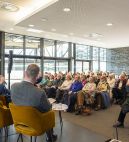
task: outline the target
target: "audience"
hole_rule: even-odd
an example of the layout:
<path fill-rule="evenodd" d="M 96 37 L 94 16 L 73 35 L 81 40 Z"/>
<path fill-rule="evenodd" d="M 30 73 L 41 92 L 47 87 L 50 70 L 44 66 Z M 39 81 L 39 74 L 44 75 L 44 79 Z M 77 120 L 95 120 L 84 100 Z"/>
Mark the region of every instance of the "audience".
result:
<path fill-rule="evenodd" d="M 92 106 L 92 109 L 98 110 L 102 109 L 107 108 L 110 106 L 110 99 L 113 99 L 114 103 L 119 104 L 121 104 L 121 110 L 119 114 L 118 121 L 117 123 L 112 126 L 117 127 L 124 127 L 124 120 L 126 116 L 126 115 L 129 111 L 129 79 L 127 82 L 127 76 L 125 72 L 121 73 L 118 79 L 115 79 L 115 74 L 107 72 L 103 72 L 101 71 L 96 73 L 96 72 L 89 71 L 88 73 L 82 72 L 84 73 L 79 73 L 79 72 L 72 74 L 71 72 L 67 72 L 64 74 L 61 72 L 53 74 L 46 72 L 44 76 L 44 78 L 40 72 L 39 74 L 39 67 L 35 64 L 30 64 L 27 68 L 25 72 L 24 80 L 22 82 L 13 84 L 11 88 L 11 94 L 12 102 L 17 105 L 28 106 L 32 106 L 36 108 L 43 113 L 49 111 L 51 108 L 51 106 L 47 99 L 48 98 L 52 98 L 56 99 L 56 103 L 63 103 L 68 105 L 67 113 L 68 112 L 74 112 L 76 109 L 76 115 L 82 114 L 84 108 L 91 105 L 92 104 L 94 104 L 94 109 Z M 5 80 L 4 76 L 0 75 L 0 95 L 3 94 L 8 97 L 7 98 L 7 102 L 11 101 L 8 96 L 10 96 L 10 92 L 5 86 Z M 47 142 L 51 142 L 52 140 L 50 133 L 53 129 L 47 132 L 46 131 L 47 137 Z M 52 135 L 54 142 L 57 138 L 57 135 Z"/>

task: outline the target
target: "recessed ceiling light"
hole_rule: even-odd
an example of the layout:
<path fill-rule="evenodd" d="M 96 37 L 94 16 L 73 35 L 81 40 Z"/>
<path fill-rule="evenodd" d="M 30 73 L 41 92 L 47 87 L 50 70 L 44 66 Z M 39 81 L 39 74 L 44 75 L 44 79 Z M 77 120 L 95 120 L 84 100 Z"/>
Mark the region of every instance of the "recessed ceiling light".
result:
<path fill-rule="evenodd" d="M 31 25 L 27 25 L 30 27 L 34 27 L 34 25 L 30 24 Z"/>
<path fill-rule="evenodd" d="M 63 35 L 63 37 L 67 38 L 69 36 L 67 35 Z"/>
<path fill-rule="evenodd" d="M 44 31 L 40 30 L 30 28 L 28 29 L 27 30 L 27 31 L 37 33 L 42 33 Z"/>
<path fill-rule="evenodd" d="M 113 24 L 112 23 L 108 23 L 105 25 L 109 26 L 113 26 Z"/>
<path fill-rule="evenodd" d="M 91 33 L 89 36 L 89 37 L 94 38 L 102 37 L 102 35 L 97 33 Z"/>
<path fill-rule="evenodd" d="M 75 34 L 73 33 L 69 33 L 70 36 L 71 34 L 71 36 Z"/>
<path fill-rule="evenodd" d="M 57 30 L 53 28 L 50 30 L 54 32 Z"/>
<path fill-rule="evenodd" d="M 48 37 L 51 35 L 47 34 L 44 36 Z"/>
<path fill-rule="evenodd" d="M 85 37 L 89 37 L 89 35 L 85 35 L 87 34 L 83 35 Z"/>
<path fill-rule="evenodd" d="M 68 12 L 72 10 L 69 8 L 64 8 L 63 10 L 64 12 Z"/>
<path fill-rule="evenodd" d="M 5 2 L 0 1 L 0 8 L 3 8 L 1 9 L 6 10 L 11 12 L 15 12 L 19 10 L 19 7 L 14 4 L 4 1 Z"/>
<path fill-rule="evenodd" d="M 41 21 L 46 22 L 48 20 L 46 18 L 42 18 Z"/>
<path fill-rule="evenodd" d="M 11 28 L 9 29 L 12 31 L 15 29 Z"/>

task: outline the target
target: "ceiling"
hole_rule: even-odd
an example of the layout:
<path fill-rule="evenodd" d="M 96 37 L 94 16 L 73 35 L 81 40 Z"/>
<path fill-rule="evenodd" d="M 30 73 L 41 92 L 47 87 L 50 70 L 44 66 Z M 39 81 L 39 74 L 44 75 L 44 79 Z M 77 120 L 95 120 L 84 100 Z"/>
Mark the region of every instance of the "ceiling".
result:
<path fill-rule="evenodd" d="M 109 48 L 124 47 L 129 46 L 129 7 L 129 0 L 49 0 L 45 0 L 45 4 L 43 0 L 36 0 L 10 0 L 9 2 L 16 4 L 19 8 L 19 11 L 15 12 L 11 12 L 5 11 L 0 9 L 0 15 L 2 15 L 0 18 L 0 30 L 4 30 L 4 31 L 17 33 L 29 35 L 54 39 L 85 44 L 97 46 Z M 41 33 L 35 33 L 27 31 L 30 24 L 35 26 L 30 28 L 41 30 Z M 65 8 L 69 8 L 72 10 L 68 12 L 62 11 Z M 112 26 L 107 26 L 106 23 L 112 23 Z M 46 21 L 42 21 L 45 17 Z M 9 28 L 14 28 L 12 29 Z"/>

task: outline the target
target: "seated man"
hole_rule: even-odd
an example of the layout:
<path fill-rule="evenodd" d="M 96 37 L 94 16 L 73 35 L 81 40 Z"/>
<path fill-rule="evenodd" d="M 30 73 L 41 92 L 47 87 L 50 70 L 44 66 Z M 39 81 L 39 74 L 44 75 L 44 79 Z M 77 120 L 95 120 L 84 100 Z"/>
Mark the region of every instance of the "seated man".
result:
<path fill-rule="evenodd" d="M 96 84 L 94 82 L 94 77 L 90 77 L 89 80 L 89 82 L 85 84 L 85 85 L 82 89 L 82 90 L 78 92 L 77 97 L 77 101 L 78 109 L 76 115 L 79 115 L 81 112 L 83 107 L 84 101 L 88 101 L 88 98 L 90 98 L 94 97 L 96 88 Z"/>
<path fill-rule="evenodd" d="M 22 82 L 13 84 L 11 88 L 11 94 L 12 102 L 16 105 L 26 106 L 30 106 L 34 107 L 40 111 L 44 113 L 45 112 L 49 111 L 51 108 L 51 106 L 47 99 L 46 95 L 44 91 L 34 86 L 35 83 L 39 73 L 39 67 L 35 64 L 30 64 L 27 68 L 25 72 L 24 80 Z M 54 131 L 52 130 L 49 131 L 45 133 L 47 133 L 47 141 L 50 142 L 54 141 L 57 139 L 57 135 L 54 135 L 54 133 L 51 137 L 51 131 Z"/>
<path fill-rule="evenodd" d="M 66 94 L 68 92 L 70 88 L 72 83 L 71 76 L 70 75 L 66 75 L 66 79 L 60 87 L 59 86 L 56 92 L 56 100 L 57 102 L 61 102 L 63 97 L 63 95 L 66 91 Z"/>
<path fill-rule="evenodd" d="M 69 91 L 67 95 L 66 93 L 65 95 L 68 100 L 67 99 L 68 103 L 68 110 L 66 111 L 70 112 L 73 112 L 74 111 L 74 107 L 76 102 L 78 90 L 79 92 L 82 88 L 83 87 L 81 82 L 80 81 L 80 76 L 79 75 L 75 75 L 74 80 L 74 81 L 71 86 Z"/>
<path fill-rule="evenodd" d="M 116 103 L 121 104 L 124 99 L 125 99 L 126 91 L 126 84 L 127 82 L 126 75 L 122 73 L 119 78 L 116 82 L 114 87 L 112 91 L 113 95 L 113 99 L 115 102 Z"/>
<path fill-rule="evenodd" d="M 115 127 L 124 127 L 124 122 L 126 115 L 129 111 L 129 79 L 127 82 L 126 88 L 127 96 L 126 94 L 126 99 L 123 104 L 122 103 L 120 114 L 119 112 L 118 122 L 112 126 Z"/>

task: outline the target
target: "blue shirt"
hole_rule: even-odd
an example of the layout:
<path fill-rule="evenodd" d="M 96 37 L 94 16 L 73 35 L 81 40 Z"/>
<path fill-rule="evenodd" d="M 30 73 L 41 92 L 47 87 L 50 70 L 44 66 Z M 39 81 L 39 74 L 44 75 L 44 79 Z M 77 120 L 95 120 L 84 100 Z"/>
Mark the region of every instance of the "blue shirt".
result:
<path fill-rule="evenodd" d="M 74 81 L 71 86 L 70 89 L 70 91 L 75 92 L 77 92 L 81 90 L 83 86 L 81 82 L 79 81 Z"/>

